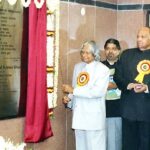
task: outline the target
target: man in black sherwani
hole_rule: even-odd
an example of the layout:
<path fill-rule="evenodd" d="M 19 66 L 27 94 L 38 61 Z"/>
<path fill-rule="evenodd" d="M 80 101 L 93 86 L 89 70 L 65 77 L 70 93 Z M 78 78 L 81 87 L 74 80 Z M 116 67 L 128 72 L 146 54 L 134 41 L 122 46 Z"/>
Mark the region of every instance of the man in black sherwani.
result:
<path fill-rule="evenodd" d="M 139 29 L 137 36 L 137 48 L 129 49 L 124 51 L 121 56 L 119 61 L 117 63 L 116 70 L 114 78 L 115 81 L 120 90 L 122 90 L 121 99 L 122 112 L 123 122 L 123 150 L 150 150 L 150 28 L 146 27 L 143 27 Z"/>

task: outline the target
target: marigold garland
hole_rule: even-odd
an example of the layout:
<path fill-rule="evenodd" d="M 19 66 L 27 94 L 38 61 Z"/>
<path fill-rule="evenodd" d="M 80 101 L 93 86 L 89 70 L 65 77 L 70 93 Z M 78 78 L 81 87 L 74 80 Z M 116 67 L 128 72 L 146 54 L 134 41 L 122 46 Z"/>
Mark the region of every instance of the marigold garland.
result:
<path fill-rule="evenodd" d="M 47 7 L 48 8 L 47 13 L 47 69 L 46 67 L 47 73 L 47 87 L 48 103 L 49 109 L 52 110 L 57 106 L 57 94 L 58 78 L 58 74 L 59 56 L 59 0 L 39 0 L 34 0 L 34 5 L 35 3 L 36 8 L 40 9 L 43 5 L 45 1 L 46 1 Z M 22 5 L 26 8 L 27 6 L 28 8 L 31 3 L 31 0 L 21 0 Z M 12 5 L 16 4 L 17 0 L 7 0 L 10 5 Z M 50 114 L 52 114 L 51 112 Z"/>
<path fill-rule="evenodd" d="M 58 76 L 58 68 L 59 50 L 59 4 L 56 9 L 55 7 L 55 11 L 47 10 L 47 69 L 47 89 L 48 101 L 48 105 L 50 110 L 53 111 L 53 107 L 54 109 L 57 105 L 57 94 Z M 53 114 L 52 112 L 48 114 L 50 115 Z M 55 0 L 57 1 L 59 0 Z M 48 2 L 47 0 L 46 2 Z"/>

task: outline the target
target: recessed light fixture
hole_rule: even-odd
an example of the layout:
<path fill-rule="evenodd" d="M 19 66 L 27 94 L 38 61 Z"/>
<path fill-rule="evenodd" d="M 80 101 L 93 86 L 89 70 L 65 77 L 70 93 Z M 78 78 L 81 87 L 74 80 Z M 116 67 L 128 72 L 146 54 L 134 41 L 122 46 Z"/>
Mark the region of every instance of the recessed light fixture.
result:
<path fill-rule="evenodd" d="M 83 6 L 81 9 L 81 15 L 84 16 L 86 12 L 85 8 Z"/>

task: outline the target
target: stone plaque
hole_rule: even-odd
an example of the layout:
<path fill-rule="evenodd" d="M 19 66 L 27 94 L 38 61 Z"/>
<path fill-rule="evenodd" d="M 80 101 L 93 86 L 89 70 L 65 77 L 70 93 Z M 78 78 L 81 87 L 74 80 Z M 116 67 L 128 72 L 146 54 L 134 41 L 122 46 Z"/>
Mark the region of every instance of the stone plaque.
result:
<path fill-rule="evenodd" d="M 6 0 L 2 0 L 1 2 L 0 0 L 0 119 L 9 118 L 17 116 L 20 92 L 20 65 L 21 55 L 22 35 L 22 29 L 23 11 L 22 7 L 20 4 L 20 0 L 17 0 L 17 2 L 15 5 L 11 6 Z"/>

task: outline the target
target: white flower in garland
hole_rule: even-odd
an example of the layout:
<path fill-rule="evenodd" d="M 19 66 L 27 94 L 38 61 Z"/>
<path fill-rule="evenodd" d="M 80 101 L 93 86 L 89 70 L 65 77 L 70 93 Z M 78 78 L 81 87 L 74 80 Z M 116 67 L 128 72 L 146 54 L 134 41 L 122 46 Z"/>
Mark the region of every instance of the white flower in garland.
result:
<path fill-rule="evenodd" d="M 7 0 L 10 5 L 14 5 L 17 1 L 18 0 Z"/>
<path fill-rule="evenodd" d="M 38 0 L 34 0 L 34 2 L 36 6 L 37 9 L 38 7 L 38 9 L 42 7 L 44 3 L 44 0 L 40 0 L 40 3 Z"/>
<path fill-rule="evenodd" d="M 47 6 L 48 7 L 47 14 L 47 87 L 48 105 L 49 109 L 52 110 L 52 112 L 48 114 L 52 115 L 53 109 L 54 108 L 57 106 L 57 94 L 58 76 L 58 69 L 59 51 L 59 33 L 58 35 L 59 29 L 59 9 L 59 0 L 46 0 Z"/>
<path fill-rule="evenodd" d="M 0 146 L 3 150 L 5 147 L 5 140 L 1 135 L 0 137 Z"/>
<path fill-rule="evenodd" d="M 54 66 L 54 37 L 47 37 L 47 49 L 48 47 L 47 54 L 47 66 Z"/>
<path fill-rule="evenodd" d="M 24 150 L 24 149 L 26 145 L 25 143 L 19 143 L 21 144 L 17 143 L 19 144 L 15 144 L 9 139 L 5 140 L 1 135 L 0 138 L 0 149 L 3 150 Z"/>
<path fill-rule="evenodd" d="M 31 2 L 31 0 L 28 0 L 24 1 L 26 0 L 21 0 L 22 4 L 25 8 L 29 7 L 29 6 Z"/>
<path fill-rule="evenodd" d="M 55 15 L 48 11 L 47 12 L 47 88 L 48 104 L 48 108 L 51 108 L 49 109 L 56 107 L 53 105 L 54 97 L 54 46 L 55 40 L 54 42 L 55 33 L 54 24 L 55 24 L 54 20 L 52 16 L 53 16 Z"/>
<path fill-rule="evenodd" d="M 53 98 L 54 92 L 54 36 L 50 37 L 52 36 L 47 36 L 47 90 L 48 94 L 47 92 L 48 98 L 48 107 L 50 108 L 54 108 L 55 106 L 53 104 L 54 96 Z M 49 35 L 48 33 L 47 35 Z"/>
<path fill-rule="evenodd" d="M 57 9 L 58 5 L 58 0 L 46 0 L 46 2 L 48 9 L 52 12 L 53 12 Z"/>
<path fill-rule="evenodd" d="M 54 85 L 53 81 L 54 83 L 53 79 L 53 75 L 54 74 L 51 73 L 47 74 L 47 79 L 48 77 L 47 82 L 48 80 L 47 86 L 49 87 L 53 87 Z"/>
<path fill-rule="evenodd" d="M 47 30 L 51 30 L 50 31 L 54 30 L 54 25 L 55 27 L 54 23 L 55 19 L 55 15 L 53 14 L 49 15 L 47 17 Z"/>

